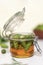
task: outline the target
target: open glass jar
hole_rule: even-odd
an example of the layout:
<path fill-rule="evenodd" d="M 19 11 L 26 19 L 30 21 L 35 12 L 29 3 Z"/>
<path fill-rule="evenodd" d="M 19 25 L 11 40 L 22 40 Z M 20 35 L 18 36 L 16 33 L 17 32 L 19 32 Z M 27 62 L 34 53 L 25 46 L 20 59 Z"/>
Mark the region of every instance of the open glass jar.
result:
<path fill-rule="evenodd" d="M 11 34 L 10 37 L 10 51 L 12 56 L 18 58 L 25 58 L 33 56 L 34 52 L 34 43 L 33 45 L 35 36 L 32 34 Z"/>
<path fill-rule="evenodd" d="M 34 34 L 24 33 L 15 33 L 16 28 L 19 28 L 21 24 L 22 24 L 25 19 L 24 20 L 25 8 L 23 8 L 23 10 L 16 13 L 6 22 L 3 28 L 2 36 L 6 39 L 8 39 L 10 42 L 10 50 L 12 57 L 15 62 L 14 61 L 14 65 L 16 64 L 15 63 L 18 63 L 16 65 L 24 65 L 22 64 L 21 64 L 17 61 L 15 60 L 15 56 L 17 58 L 26 58 L 30 57 L 34 55 L 34 44 L 36 48 L 39 53 L 41 53 L 41 50 L 37 42 L 37 38 Z M 27 65 L 26 63 L 25 65 Z"/>

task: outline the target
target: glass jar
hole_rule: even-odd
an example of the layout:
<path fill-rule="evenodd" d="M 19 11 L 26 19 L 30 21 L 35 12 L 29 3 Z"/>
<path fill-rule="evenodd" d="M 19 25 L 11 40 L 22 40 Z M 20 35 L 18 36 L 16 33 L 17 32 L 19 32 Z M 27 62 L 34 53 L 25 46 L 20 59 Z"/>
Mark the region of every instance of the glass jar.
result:
<path fill-rule="evenodd" d="M 34 38 L 35 38 L 33 34 L 32 35 L 30 34 L 11 34 L 10 37 L 10 51 L 12 56 L 18 58 L 27 58 L 33 56 L 34 52 L 34 46 L 33 41 L 34 43 Z"/>

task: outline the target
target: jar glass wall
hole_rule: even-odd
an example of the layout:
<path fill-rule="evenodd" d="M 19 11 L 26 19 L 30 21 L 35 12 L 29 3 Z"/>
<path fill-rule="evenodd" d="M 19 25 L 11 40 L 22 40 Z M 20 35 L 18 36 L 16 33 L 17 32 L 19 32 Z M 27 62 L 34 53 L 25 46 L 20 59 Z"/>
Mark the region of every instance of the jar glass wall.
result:
<path fill-rule="evenodd" d="M 11 37 L 10 42 L 10 51 L 12 56 L 18 58 L 27 58 L 33 56 L 34 52 L 34 43 L 33 45 L 34 40 L 34 36 L 32 35 L 25 34 L 27 35 L 21 34 L 15 34 L 11 35 L 10 39 Z"/>

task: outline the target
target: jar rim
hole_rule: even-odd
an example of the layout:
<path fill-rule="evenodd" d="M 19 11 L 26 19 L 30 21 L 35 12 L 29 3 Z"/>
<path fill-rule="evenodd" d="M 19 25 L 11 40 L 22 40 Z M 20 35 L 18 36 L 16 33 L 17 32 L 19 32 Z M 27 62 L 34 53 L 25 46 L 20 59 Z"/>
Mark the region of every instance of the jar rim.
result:
<path fill-rule="evenodd" d="M 34 33 L 24 32 L 16 32 L 9 34 L 12 35 L 19 34 L 26 35 L 34 35 L 35 37 L 35 34 Z"/>
<path fill-rule="evenodd" d="M 21 41 L 25 41 L 34 40 L 36 37 L 34 33 L 29 33 L 25 32 L 27 33 L 23 32 L 21 33 L 13 33 L 9 35 L 10 40 L 14 40 Z M 13 38 L 14 35 L 18 35 L 23 36 L 27 35 L 27 36 L 31 35 L 31 38 L 24 38 L 26 37 L 22 38 Z"/>

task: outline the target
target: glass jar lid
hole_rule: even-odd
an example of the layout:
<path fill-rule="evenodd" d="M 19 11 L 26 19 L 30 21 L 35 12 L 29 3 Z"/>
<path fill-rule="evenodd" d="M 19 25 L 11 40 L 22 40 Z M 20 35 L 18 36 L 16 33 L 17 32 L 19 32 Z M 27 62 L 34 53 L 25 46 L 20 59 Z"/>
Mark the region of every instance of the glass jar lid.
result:
<path fill-rule="evenodd" d="M 10 34 L 16 30 L 15 28 L 21 27 L 19 26 L 23 23 L 24 19 L 25 9 L 24 7 L 23 10 L 16 13 L 6 22 L 3 28 L 3 32 L 2 33 L 4 37 L 4 35 L 7 36 L 7 33 L 11 33 Z"/>

